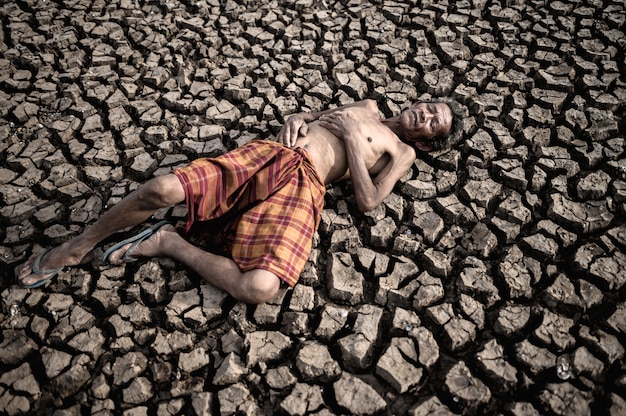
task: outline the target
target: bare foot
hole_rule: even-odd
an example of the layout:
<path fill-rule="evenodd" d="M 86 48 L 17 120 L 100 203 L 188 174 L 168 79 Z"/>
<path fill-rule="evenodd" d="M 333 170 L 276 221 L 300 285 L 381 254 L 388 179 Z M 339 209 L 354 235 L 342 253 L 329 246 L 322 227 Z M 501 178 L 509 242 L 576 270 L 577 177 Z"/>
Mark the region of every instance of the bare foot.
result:
<path fill-rule="evenodd" d="M 73 266 L 90 262 L 93 258 L 93 252 L 91 251 L 84 255 L 75 255 L 71 253 L 69 242 L 57 247 L 42 253 L 33 254 L 25 263 L 15 269 L 18 282 L 25 287 L 37 287 L 37 284 L 45 282 L 58 273 L 58 269 L 68 266 Z M 38 258 L 39 257 L 38 271 L 45 271 L 50 273 L 37 274 L 34 270 Z"/>
<path fill-rule="evenodd" d="M 139 257 L 162 257 L 164 253 L 163 248 L 163 243 L 168 239 L 175 237 L 181 238 L 172 224 L 166 224 L 157 229 L 155 232 L 146 239 L 142 241 L 130 252 L 129 251 L 134 243 L 126 244 L 119 249 L 111 253 L 108 257 L 108 262 L 117 265 L 124 262 L 124 256 L 128 254 L 131 259 Z"/>

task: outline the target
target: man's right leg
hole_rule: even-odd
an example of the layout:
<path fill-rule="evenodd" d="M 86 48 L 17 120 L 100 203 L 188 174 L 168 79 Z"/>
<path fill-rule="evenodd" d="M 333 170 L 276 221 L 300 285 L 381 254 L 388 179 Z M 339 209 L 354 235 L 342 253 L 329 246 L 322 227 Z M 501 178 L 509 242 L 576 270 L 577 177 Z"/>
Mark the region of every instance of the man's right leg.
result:
<path fill-rule="evenodd" d="M 165 225 L 157 230 L 153 235 L 139 244 L 133 251 L 133 256 L 142 257 L 169 257 L 181 262 L 193 270 L 210 284 L 227 292 L 237 300 L 251 304 L 258 304 L 270 301 L 277 295 L 281 280 L 273 273 L 263 269 L 255 269 L 243 272 L 232 259 L 205 251 L 187 241 L 177 233 L 173 225 Z M 109 255 L 110 261 L 114 264 L 121 263 L 125 252 L 131 247 L 130 243 Z"/>
<path fill-rule="evenodd" d="M 168 174 L 151 180 L 127 196 L 105 213 L 91 226 L 82 233 L 69 241 L 49 251 L 40 262 L 40 268 L 48 270 L 85 263 L 91 260 L 94 247 L 100 242 L 114 233 L 141 223 L 148 219 L 158 209 L 178 204 L 185 200 L 184 190 L 177 177 L 173 174 Z M 32 272 L 32 265 L 37 256 L 33 255 L 27 262 L 17 268 L 16 273 L 20 282 L 25 285 L 30 285 L 47 277 Z"/>

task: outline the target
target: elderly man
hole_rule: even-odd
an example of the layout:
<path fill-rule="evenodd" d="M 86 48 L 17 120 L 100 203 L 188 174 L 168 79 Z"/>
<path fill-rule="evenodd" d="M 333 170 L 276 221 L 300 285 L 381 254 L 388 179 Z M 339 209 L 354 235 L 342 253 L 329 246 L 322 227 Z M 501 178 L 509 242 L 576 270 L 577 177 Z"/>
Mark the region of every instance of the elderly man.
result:
<path fill-rule="evenodd" d="M 228 251 L 227 255 L 214 254 L 197 247 L 181 236 L 171 224 L 162 221 L 137 235 L 115 245 L 105 252 L 104 261 L 116 264 L 142 257 L 167 256 L 182 262 L 211 284 L 227 292 L 240 301 L 257 304 L 271 300 L 277 293 L 281 282 L 294 286 L 310 254 L 313 235 L 319 224 L 324 201 L 325 185 L 350 177 L 359 211 L 373 210 L 391 192 L 395 184 L 409 170 L 420 150 L 425 152 L 451 146 L 460 136 L 460 116 L 453 103 L 438 102 L 416 103 L 397 116 L 382 120 L 375 101 L 366 100 L 345 106 L 316 113 L 301 113 L 290 116 L 277 136 L 277 141 L 255 140 L 216 158 L 200 158 L 170 174 L 154 178 L 116 204 L 83 233 L 57 247 L 33 256 L 16 270 L 18 281 L 25 288 L 39 287 L 54 277 L 64 268 L 92 261 L 94 247 L 104 239 L 119 231 L 146 221 L 158 209 L 185 202 L 188 208 L 186 232 L 198 228 L 220 232 Z"/>

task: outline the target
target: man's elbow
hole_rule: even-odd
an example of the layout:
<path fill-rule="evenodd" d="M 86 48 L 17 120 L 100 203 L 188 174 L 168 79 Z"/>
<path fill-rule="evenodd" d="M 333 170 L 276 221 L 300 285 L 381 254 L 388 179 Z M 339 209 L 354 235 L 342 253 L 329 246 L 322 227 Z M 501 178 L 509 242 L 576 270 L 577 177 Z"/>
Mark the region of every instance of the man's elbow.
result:
<path fill-rule="evenodd" d="M 366 199 L 368 200 L 358 200 L 357 203 L 357 207 L 360 212 L 365 213 L 371 211 L 376 208 L 379 204 L 379 203 L 371 199 Z"/>

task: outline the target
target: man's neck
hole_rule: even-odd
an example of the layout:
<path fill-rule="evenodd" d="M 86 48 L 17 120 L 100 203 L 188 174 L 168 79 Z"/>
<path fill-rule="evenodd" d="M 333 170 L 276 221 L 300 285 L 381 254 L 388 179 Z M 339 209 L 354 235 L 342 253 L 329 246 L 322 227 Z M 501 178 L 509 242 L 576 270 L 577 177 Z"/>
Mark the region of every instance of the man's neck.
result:
<path fill-rule="evenodd" d="M 381 123 L 391 130 L 394 134 L 400 138 L 401 138 L 402 130 L 400 122 L 400 118 L 399 116 L 395 116 L 390 118 L 381 120 Z"/>

